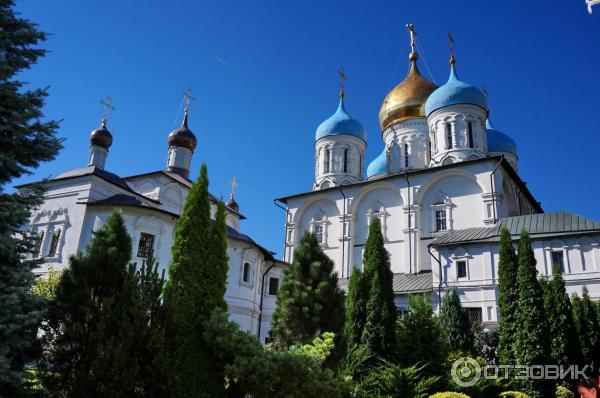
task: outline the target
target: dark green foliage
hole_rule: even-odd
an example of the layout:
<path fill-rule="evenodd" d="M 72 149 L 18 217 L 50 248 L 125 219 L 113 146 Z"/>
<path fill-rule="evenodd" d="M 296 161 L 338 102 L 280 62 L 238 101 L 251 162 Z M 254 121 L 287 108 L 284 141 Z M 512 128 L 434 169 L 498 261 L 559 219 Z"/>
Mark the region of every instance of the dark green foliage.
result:
<path fill-rule="evenodd" d="M 528 232 L 522 231 L 519 245 L 518 298 L 516 316 L 517 327 L 515 337 L 514 350 L 516 363 L 520 365 L 535 365 L 546 364 L 549 358 L 548 333 L 548 326 L 544 309 L 544 302 L 542 289 L 537 278 L 536 262 Z M 550 397 L 555 388 L 551 380 L 530 380 L 523 380 L 522 388 L 535 397 Z"/>
<path fill-rule="evenodd" d="M 399 320 L 397 332 L 398 344 L 398 357 L 399 365 L 403 367 L 418 366 L 423 366 L 422 373 L 426 376 L 440 376 L 444 374 L 444 370 L 448 349 L 442 338 L 439 322 L 434 318 L 430 300 L 426 295 L 415 295 L 410 298 L 410 303 L 411 309 L 409 314 Z"/>
<path fill-rule="evenodd" d="M 157 364 L 159 355 L 155 352 L 160 345 L 160 325 L 156 317 L 161 317 L 160 300 L 162 281 L 154 271 L 143 266 L 141 273 L 137 272 L 134 264 L 129 265 L 131 250 L 131 241 L 118 212 L 109 217 L 104 227 L 95 232 L 86 254 L 79 254 L 70 259 L 70 268 L 63 272 L 57 290 L 55 299 L 49 306 L 47 319 L 43 326 L 45 346 L 44 364 L 52 366 L 44 376 L 44 385 L 52 395 L 68 397 L 99 396 L 130 397 L 140 396 L 158 396 L 153 394 L 160 386 L 160 380 L 147 380 L 148 367 Z M 156 369 L 151 369 L 152 375 L 160 375 Z"/>
<path fill-rule="evenodd" d="M 361 340 L 366 321 L 366 308 L 369 291 L 368 281 L 360 269 L 355 267 L 349 281 L 348 290 L 346 298 L 344 335 L 346 348 L 350 350 L 360 345 Z"/>
<path fill-rule="evenodd" d="M 500 364 L 515 364 L 515 356 L 512 348 L 517 329 L 516 318 L 516 305 L 518 298 L 518 285 L 517 281 L 518 267 L 518 259 L 513 247 L 512 240 L 510 233 L 507 228 L 502 228 L 499 250 L 498 277 L 498 306 L 500 318 L 498 350 L 499 360 Z"/>
<path fill-rule="evenodd" d="M 573 296 L 572 306 L 574 319 L 579 338 L 579 344 L 581 351 L 581 365 L 590 365 L 592 368 L 592 372 L 596 372 L 600 363 L 599 358 L 600 340 L 599 329 L 599 324 L 594 304 L 590 300 L 587 288 L 584 286 L 582 290 L 582 297 Z"/>
<path fill-rule="evenodd" d="M 307 232 L 301 238 L 300 245 L 294 251 L 293 261 L 284 272 L 284 278 L 280 289 L 277 294 L 277 307 L 274 313 L 272 334 L 275 346 L 281 349 L 300 343 L 309 343 L 318 333 L 331 332 L 339 334 L 343 326 L 344 314 L 343 310 L 344 298 L 343 292 L 337 287 L 337 275 L 334 271 L 334 264 L 321 249 L 315 236 Z"/>
<path fill-rule="evenodd" d="M 366 308 L 366 321 L 361 340 L 362 344 L 366 346 L 369 353 L 378 357 L 389 360 L 395 356 L 396 340 L 396 308 L 394 303 L 393 274 L 390 268 L 389 256 L 385 248 L 379 219 L 375 218 L 371 220 L 368 237 L 365 244 L 363 261 L 364 265 L 364 275 L 369 290 Z"/>
<path fill-rule="evenodd" d="M 263 397 L 284 398 L 324 397 L 333 398 L 347 396 L 345 383 L 336 377 L 330 369 L 322 369 L 319 363 L 314 357 L 296 349 L 288 351 L 275 351 L 265 350 L 255 337 L 246 332 L 240 331 L 238 325 L 229 321 L 225 312 L 216 310 L 205 328 L 204 335 L 208 344 L 212 346 L 215 353 L 215 366 L 223 368 L 227 382 L 227 389 L 223 396 L 257 398 Z"/>
<path fill-rule="evenodd" d="M 482 358 L 488 364 L 499 364 L 498 359 L 498 354 L 499 328 L 494 328 L 490 330 L 484 330 L 481 323 L 476 323 L 472 325 L 472 331 L 474 339 L 473 350 L 474 356 Z"/>
<path fill-rule="evenodd" d="M 38 355 L 35 337 L 40 318 L 38 298 L 30 293 L 35 278 L 31 272 L 37 263 L 23 261 L 24 256 L 32 249 L 31 238 L 19 234 L 24 223 L 28 220 L 31 210 L 42 201 L 42 189 L 33 186 L 27 194 L 5 193 L 5 185 L 15 179 L 29 173 L 42 162 L 52 160 L 61 148 L 60 141 L 55 137 L 58 124 L 53 121 L 43 122 L 42 108 L 47 94 L 46 90 L 25 90 L 23 82 L 14 79 L 18 74 L 29 68 L 45 55 L 46 51 L 35 47 L 47 37 L 31 22 L 15 15 L 13 0 L 0 0 L 0 98 L 0 292 L 0 395 L 17 396 L 23 393 L 24 364 Z"/>
<path fill-rule="evenodd" d="M 177 223 L 172 250 L 172 262 L 169 269 L 169 279 L 165 287 L 166 326 L 167 344 L 169 348 L 169 371 L 170 397 L 190 397 L 221 396 L 224 388 L 222 370 L 213 365 L 213 353 L 203 337 L 204 325 L 215 308 L 226 310 L 227 305 L 224 299 L 228 266 L 226 250 L 224 211 L 223 204 L 219 204 L 215 223 L 211 223 L 207 168 L 203 163 L 198 181 L 192 185 L 181 215 Z"/>
<path fill-rule="evenodd" d="M 446 343 L 451 350 L 470 352 L 473 350 L 473 342 L 474 338 L 472 331 L 471 323 L 466 312 L 461 305 L 459 295 L 456 287 L 448 290 L 442 301 L 439 319 L 442 333 Z"/>
<path fill-rule="evenodd" d="M 563 279 L 559 268 L 554 268 L 552 279 L 548 281 L 544 278 L 540 279 L 544 296 L 545 311 L 548 323 L 548 327 L 550 347 L 550 357 L 553 364 L 564 365 L 577 364 L 581 362 L 577 334 L 570 300 L 565 288 L 565 283 Z"/>

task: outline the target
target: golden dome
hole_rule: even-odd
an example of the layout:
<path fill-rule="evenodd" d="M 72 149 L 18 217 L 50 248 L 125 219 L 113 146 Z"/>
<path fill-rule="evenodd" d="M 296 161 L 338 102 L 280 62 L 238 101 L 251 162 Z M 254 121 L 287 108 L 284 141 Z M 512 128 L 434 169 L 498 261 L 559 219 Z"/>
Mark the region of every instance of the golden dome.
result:
<path fill-rule="evenodd" d="M 379 114 L 380 125 L 383 130 L 392 124 L 400 121 L 412 118 L 425 117 L 425 104 L 429 96 L 437 87 L 434 83 L 424 78 L 420 73 L 416 63 L 418 57 L 417 53 L 413 51 L 409 57 L 411 63 L 409 71 L 405 79 L 387 94 L 381 107 Z"/>

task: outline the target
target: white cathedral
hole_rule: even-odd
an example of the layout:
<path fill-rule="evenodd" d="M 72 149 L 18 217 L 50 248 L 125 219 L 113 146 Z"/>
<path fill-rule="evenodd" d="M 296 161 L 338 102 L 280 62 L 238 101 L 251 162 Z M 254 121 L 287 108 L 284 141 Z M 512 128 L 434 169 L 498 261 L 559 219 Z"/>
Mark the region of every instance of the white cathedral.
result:
<path fill-rule="evenodd" d="M 583 286 L 587 286 L 593 299 L 600 299 L 600 224 L 568 212 L 545 212 L 518 174 L 518 153 L 515 141 L 492 126 L 487 98 L 482 91 L 459 78 L 453 54 L 450 60 L 450 74 L 447 82 L 439 87 L 419 73 L 412 25 L 407 25 L 411 34 L 412 49 L 408 74 L 384 99 L 379 115 L 384 150 L 368 166 L 364 175 L 367 133 L 359 121 L 351 117 L 346 108 L 343 85 L 337 111 L 317 127 L 315 141 L 315 180 L 311 191 L 276 199 L 287 206 L 285 230 L 286 236 L 284 261 L 293 262 L 293 251 L 305 230 L 313 232 L 327 255 L 335 262 L 341 285 L 345 287 L 353 269 L 362 267 L 362 255 L 371 219 L 380 218 L 386 248 L 390 256 L 397 310 L 401 316 L 408 308 L 408 295 L 415 293 L 429 293 L 433 304 L 438 305 L 446 289 L 456 287 L 472 320 L 482 322 L 486 329 L 497 324 L 498 243 L 501 227 L 507 227 L 516 241 L 523 228 L 531 234 L 539 275 L 552 275 L 553 265 L 561 268 L 569 293 L 580 293 Z"/>
<path fill-rule="evenodd" d="M 59 270 L 69 266 L 69 257 L 79 252 L 83 252 L 91 240 L 93 231 L 99 229 L 115 209 L 123 216 L 128 232 L 132 238 L 132 262 L 139 265 L 152 254 L 162 271 L 167 269 L 171 261 L 171 249 L 176 222 L 181 212 L 192 183 L 188 178 L 191 159 L 197 144 L 196 136 L 188 127 L 188 106 L 181 127 L 168 134 L 168 160 L 165 169 L 124 177 L 117 175 L 105 169 L 107 157 L 113 138 L 106 126 L 106 117 L 102 121 L 101 127 L 91 132 L 89 159 L 87 166 L 66 171 L 45 183 L 46 190 L 43 204 L 33 213 L 27 228 L 38 237 L 31 257 L 41 261 L 41 266 L 34 271 L 42 276 L 51 268 Z M 232 193 L 226 204 L 226 216 L 229 265 L 226 295 L 230 318 L 238 323 L 242 330 L 250 331 L 263 341 L 267 337 L 276 303 L 276 295 L 283 273 L 284 264 L 276 259 L 272 253 L 241 232 L 240 223 L 244 218 Z M 215 215 L 218 199 L 211 195 L 213 219 Z M 31 183 L 16 187 L 22 191 L 27 190 Z"/>

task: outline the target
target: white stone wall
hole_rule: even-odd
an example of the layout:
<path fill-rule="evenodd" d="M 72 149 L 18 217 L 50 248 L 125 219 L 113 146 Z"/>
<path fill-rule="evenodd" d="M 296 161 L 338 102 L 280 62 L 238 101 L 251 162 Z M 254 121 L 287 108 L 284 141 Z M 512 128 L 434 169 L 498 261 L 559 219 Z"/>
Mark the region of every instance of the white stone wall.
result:
<path fill-rule="evenodd" d="M 497 295 L 499 248 L 497 241 L 490 243 L 467 244 L 454 247 L 442 247 L 434 253 L 441 259 L 443 288 L 458 287 L 461 298 L 461 302 L 464 307 L 471 307 L 482 308 L 483 320 L 487 326 L 492 326 L 498 323 Z M 564 271 L 563 275 L 566 285 L 567 292 L 581 294 L 582 287 L 586 285 L 593 300 L 600 300 L 600 234 L 594 235 L 566 237 L 561 239 L 555 238 L 538 239 L 532 235 L 532 245 L 537 263 L 538 276 L 550 277 L 552 273 L 552 251 L 562 251 L 564 260 Z M 457 261 L 467 261 L 467 278 L 457 278 Z M 440 275 L 437 266 L 432 269 L 435 290 L 439 285 Z M 518 242 L 514 242 L 515 250 Z"/>
<path fill-rule="evenodd" d="M 383 138 L 385 143 L 388 160 L 388 168 L 390 173 L 397 173 L 409 169 L 418 169 L 427 168 L 430 162 L 429 153 L 429 142 L 427 122 L 425 118 L 412 118 L 394 124 L 386 128 L 383 132 Z"/>

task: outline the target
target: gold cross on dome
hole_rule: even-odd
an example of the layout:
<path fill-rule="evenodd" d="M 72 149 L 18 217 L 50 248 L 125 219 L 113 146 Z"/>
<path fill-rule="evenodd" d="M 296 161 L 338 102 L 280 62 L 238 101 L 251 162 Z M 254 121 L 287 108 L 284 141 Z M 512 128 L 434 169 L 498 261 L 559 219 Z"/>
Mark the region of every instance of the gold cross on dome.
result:
<path fill-rule="evenodd" d="M 346 75 L 343 67 L 340 67 L 338 70 L 338 74 L 340 78 L 340 97 L 343 98 L 344 96 L 344 82 L 348 79 Z"/>
<path fill-rule="evenodd" d="M 415 49 L 416 44 L 415 41 L 416 32 L 413 24 L 410 23 L 406 25 L 406 26 L 409 31 L 411 40 L 411 52 L 416 52 Z"/>
<path fill-rule="evenodd" d="M 103 107 L 103 121 L 106 121 L 110 112 L 115 110 L 115 108 L 113 105 L 111 97 L 107 97 L 103 99 L 100 102 Z"/>
<path fill-rule="evenodd" d="M 189 111 L 191 102 L 195 101 L 196 98 L 192 96 L 192 90 L 188 88 L 183 93 L 185 105 L 185 110 L 186 112 Z"/>
<path fill-rule="evenodd" d="M 448 33 L 449 42 L 450 46 L 451 60 L 452 65 L 454 62 L 454 48 L 455 44 L 452 33 L 450 30 Z"/>

